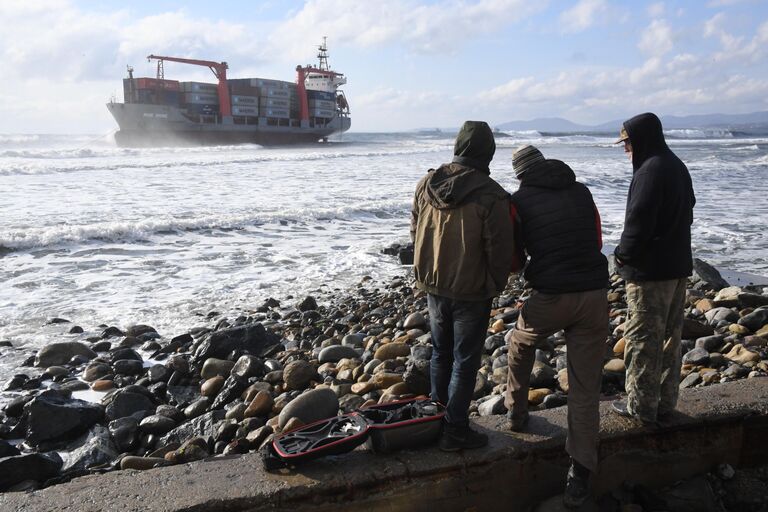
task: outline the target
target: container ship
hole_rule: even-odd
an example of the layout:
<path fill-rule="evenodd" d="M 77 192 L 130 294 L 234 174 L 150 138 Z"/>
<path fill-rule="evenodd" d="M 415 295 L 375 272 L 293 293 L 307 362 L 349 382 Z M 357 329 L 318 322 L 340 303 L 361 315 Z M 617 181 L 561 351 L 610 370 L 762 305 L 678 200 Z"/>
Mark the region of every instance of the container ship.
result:
<path fill-rule="evenodd" d="M 257 78 L 227 79 L 228 63 L 164 56 L 149 55 L 148 60 L 157 62 L 157 77 L 134 77 L 132 68 L 128 66 L 128 77 L 123 80 L 124 102 L 110 101 L 106 106 L 120 127 L 114 137 L 120 147 L 178 145 L 212 145 L 246 143 L 269 145 L 311 143 L 328 140 L 328 136 L 348 130 L 351 125 L 349 105 L 341 86 L 347 82 L 345 76 L 329 68 L 326 40 L 318 48 L 318 66 L 296 66 L 296 82 Z M 164 79 L 164 61 L 209 67 L 218 83 L 188 82 Z"/>

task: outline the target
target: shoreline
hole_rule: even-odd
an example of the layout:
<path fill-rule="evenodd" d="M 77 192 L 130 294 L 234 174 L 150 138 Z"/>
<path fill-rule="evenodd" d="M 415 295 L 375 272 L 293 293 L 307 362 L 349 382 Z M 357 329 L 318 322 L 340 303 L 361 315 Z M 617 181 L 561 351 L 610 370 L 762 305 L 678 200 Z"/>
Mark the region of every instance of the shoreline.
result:
<path fill-rule="evenodd" d="M 152 326 L 138 325 L 123 330 L 106 326 L 97 334 L 64 335 L 68 342 L 49 344 L 37 353 L 34 368 L 20 367 L 2 394 L 12 396 L 0 418 L 0 463 L 12 469 L 13 481 L 0 479 L 0 491 L 23 491 L 61 483 L 85 474 L 121 469 L 144 469 L 206 458 L 258 450 L 276 433 L 367 405 L 428 394 L 430 349 L 425 294 L 412 290 L 409 269 L 397 276 L 382 284 L 365 277 L 354 289 L 328 291 L 328 303 L 319 304 L 315 297 L 278 301 L 269 298 L 256 308 L 218 316 L 215 326 L 194 328 L 173 338 L 163 338 Z M 688 293 L 683 347 L 684 357 L 681 387 L 695 387 L 768 375 L 768 319 L 749 319 L 753 309 L 768 305 L 768 280 L 738 289 L 715 287 L 717 274 L 700 265 Z M 506 337 L 517 318 L 516 300 L 527 292 L 511 279 L 507 289 L 494 303 L 471 411 L 476 417 L 504 414 L 503 390 L 506 379 Z M 529 397 L 532 410 L 554 408 L 567 404 L 564 337 L 556 335 L 537 354 Z M 609 291 L 612 334 L 606 347 L 613 355 L 606 359 L 603 375 L 603 396 L 612 396 L 623 392 L 623 282 L 614 274 Z M 87 395 L 102 400 L 98 403 L 78 400 Z M 742 281 L 762 277 L 739 273 Z M 68 416 L 62 412 L 77 411 L 77 418 Z"/>

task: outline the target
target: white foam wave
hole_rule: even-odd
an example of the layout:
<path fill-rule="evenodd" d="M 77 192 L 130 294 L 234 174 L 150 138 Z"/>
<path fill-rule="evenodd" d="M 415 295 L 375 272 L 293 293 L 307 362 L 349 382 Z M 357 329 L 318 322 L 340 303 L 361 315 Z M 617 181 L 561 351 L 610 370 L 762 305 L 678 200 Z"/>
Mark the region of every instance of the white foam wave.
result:
<path fill-rule="evenodd" d="M 713 128 L 704 128 L 702 129 L 676 129 L 664 130 L 665 135 L 672 138 L 695 139 L 728 138 L 733 138 L 732 132 L 727 129 Z"/>
<path fill-rule="evenodd" d="M 366 206 L 353 205 L 321 209 L 298 209 L 292 211 L 254 214 L 244 213 L 209 215 L 179 219 L 169 215 L 145 220 L 106 222 L 98 222 L 86 225 L 76 225 L 70 224 L 20 230 L 0 232 L 0 250 L 20 250 L 45 248 L 92 241 L 109 242 L 141 242 L 156 236 L 204 230 L 234 230 L 251 228 L 263 224 L 273 223 L 304 224 L 314 221 L 342 220 L 351 221 L 366 219 L 387 218 L 398 215 L 407 210 L 409 203 L 405 201 L 391 201 L 366 202 Z"/>
<path fill-rule="evenodd" d="M 38 141 L 40 137 L 39 135 L 29 134 L 0 134 L 0 143 L 18 143 L 25 142 Z"/>

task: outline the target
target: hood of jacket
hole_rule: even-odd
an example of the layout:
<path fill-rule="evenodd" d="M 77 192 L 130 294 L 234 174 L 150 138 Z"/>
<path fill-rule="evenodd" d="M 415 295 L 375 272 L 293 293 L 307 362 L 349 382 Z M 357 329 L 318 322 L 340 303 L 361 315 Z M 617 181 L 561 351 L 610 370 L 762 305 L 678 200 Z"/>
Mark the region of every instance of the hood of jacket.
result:
<path fill-rule="evenodd" d="M 521 175 L 521 186 L 532 186 L 553 189 L 561 189 L 566 188 L 575 183 L 575 174 L 569 166 L 560 160 L 552 159 L 547 159 Z"/>
<path fill-rule="evenodd" d="M 660 119 L 654 113 L 644 113 L 633 117 L 622 124 L 627 133 L 632 147 L 632 157 L 633 171 L 639 169 L 645 161 L 652 157 L 668 151 L 669 149 L 665 140 Z"/>
<path fill-rule="evenodd" d="M 453 162 L 482 171 L 489 175 L 489 165 L 495 153 L 496 146 L 492 130 L 486 122 L 478 121 L 466 121 L 459 132 L 455 141 Z"/>
<path fill-rule="evenodd" d="M 461 207 L 473 193 L 487 186 L 490 179 L 486 173 L 457 163 L 443 165 L 435 170 L 431 170 L 426 179 L 426 196 L 429 203 L 434 207 L 440 209 L 449 209 Z"/>

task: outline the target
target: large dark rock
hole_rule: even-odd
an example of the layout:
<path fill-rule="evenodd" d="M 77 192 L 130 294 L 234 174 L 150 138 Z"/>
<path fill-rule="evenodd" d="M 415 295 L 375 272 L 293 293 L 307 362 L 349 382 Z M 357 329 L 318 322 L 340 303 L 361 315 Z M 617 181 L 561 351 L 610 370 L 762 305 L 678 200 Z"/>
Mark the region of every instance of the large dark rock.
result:
<path fill-rule="evenodd" d="M 233 351 L 245 352 L 255 355 L 261 355 L 262 351 L 278 343 L 280 338 L 259 323 L 255 323 L 227 329 L 222 329 L 211 333 L 194 346 L 194 362 L 199 364 L 211 357 L 224 359 Z"/>
<path fill-rule="evenodd" d="M 683 322 L 683 327 L 681 337 L 684 339 L 694 339 L 711 335 L 715 332 L 712 326 L 704 324 L 692 319 L 685 318 Z"/>
<path fill-rule="evenodd" d="M 35 358 L 34 365 L 38 367 L 46 367 L 67 364 L 74 356 L 82 356 L 88 359 L 92 359 L 98 356 L 96 353 L 83 343 L 73 341 L 69 342 L 54 343 L 47 345 L 38 352 Z"/>
<path fill-rule="evenodd" d="M 695 348 L 683 355 L 682 360 L 683 364 L 704 365 L 709 362 L 709 354 L 706 349 L 699 347 L 700 348 Z"/>
<path fill-rule="evenodd" d="M 237 375 L 231 375 L 226 380 L 222 388 L 216 397 L 211 406 L 212 409 L 219 409 L 223 407 L 238 398 L 246 388 L 248 385 L 247 380 L 242 378 Z"/>
<path fill-rule="evenodd" d="M 74 445 L 76 447 L 61 453 L 64 463 L 62 469 L 63 472 L 82 470 L 95 466 L 111 462 L 119 455 L 119 451 L 112 438 L 109 430 L 105 427 L 100 425 L 96 425 Z"/>
<path fill-rule="evenodd" d="M 104 410 L 102 406 L 81 400 L 67 398 L 58 393 L 51 391 L 45 391 L 24 406 L 24 415 L 27 426 L 26 440 L 32 447 L 44 442 L 55 442 L 74 438 L 82 434 L 103 418 Z"/>
<path fill-rule="evenodd" d="M 324 348 L 318 353 L 318 361 L 321 363 L 329 363 L 327 362 L 335 363 L 344 358 L 359 359 L 360 355 L 357 350 L 349 346 L 341 345 L 332 345 Z"/>
<path fill-rule="evenodd" d="M 290 390 L 301 390 L 307 387 L 310 382 L 317 377 L 317 372 L 314 366 L 307 361 L 301 360 L 296 360 L 287 364 L 282 373 L 282 377 L 287 389 Z"/>
<path fill-rule="evenodd" d="M 139 324 L 137 325 L 133 325 L 129 326 L 125 332 L 126 336 L 134 337 L 138 337 L 144 334 L 149 333 L 157 333 L 156 329 L 150 326 L 146 325 Z"/>
<path fill-rule="evenodd" d="M 135 360 L 126 359 L 115 360 L 112 366 L 116 374 L 123 375 L 140 375 L 143 371 L 143 362 Z"/>
<path fill-rule="evenodd" d="M 719 290 L 728 287 L 729 283 L 723 279 L 719 272 L 713 267 L 704 261 L 697 258 L 693 258 L 693 279 L 696 283 L 696 287 L 699 289 L 704 288 L 715 290 Z"/>
<path fill-rule="evenodd" d="M 113 363 L 120 360 L 126 360 L 143 361 L 142 357 L 134 350 L 130 348 L 126 347 L 118 348 L 111 351 L 109 357 L 111 362 Z"/>
<path fill-rule="evenodd" d="M 124 452 L 134 450 L 138 444 L 138 433 L 139 421 L 135 418 L 131 416 L 127 416 L 110 422 L 108 428 L 113 440 L 119 451 Z"/>
<path fill-rule="evenodd" d="M 231 374 L 246 379 L 253 377 L 259 377 L 264 375 L 265 369 L 263 362 L 258 357 L 250 355 L 242 355 L 237 361 L 231 370 Z"/>
<path fill-rule="evenodd" d="M 172 430 L 158 441 L 158 446 L 167 445 L 171 443 L 182 443 L 187 440 L 197 437 L 209 438 L 215 435 L 217 426 L 216 423 L 225 418 L 225 411 L 221 410 L 214 410 L 197 417 L 182 424 Z"/>
<path fill-rule="evenodd" d="M 0 491 L 4 491 L 17 484 L 27 480 L 31 480 L 41 482 L 58 475 L 63 462 L 55 453 L 46 455 L 39 453 L 33 453 L 31 454 L 19 455 L 0 458 Z"/>
<path fill-rule="evenodd" d="M 411 359 L 406 365 L 406 369 L 403 375 L 403 379 L 411 392 L 418 395 L 421 394 L 430 394 L 430 375 L 429 371 L 430 365 L 429 360 L 415 360 Z"/>
<path fill-rule="evenodd" d="M 5 441 L 0 440 L 0 458 L 16 455 L 18 455 L 21 453 L 16 447 Z"/>
<path fill-rule="evenodd" d="M 768 308 L 759 308 L 739 319 L 738 323 L 753 332 L 757 331 L 764 325 L 768 324 Z"/>
<path fill-rule="evenodd" d="M 142 420 L 139 425 L 142 432 L 147 434 L 164 435 L 176 427 L 176 421 L 166 416 L 156 414 L 147 417 Z"/>
<path fill-rule="evenodd" d="M 143 394 L 123 391 L 115 394 L 110 398 L 109 402 L 106 406 L 106 418 L 111 421 L 120 418 L 133 415 L 135 413 L 143 411 L 154 411 L 155 406 L 151 400 Z"/>

